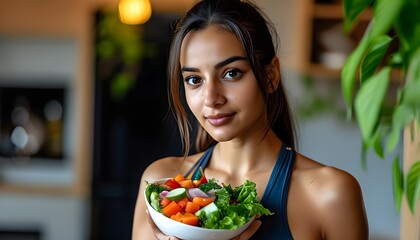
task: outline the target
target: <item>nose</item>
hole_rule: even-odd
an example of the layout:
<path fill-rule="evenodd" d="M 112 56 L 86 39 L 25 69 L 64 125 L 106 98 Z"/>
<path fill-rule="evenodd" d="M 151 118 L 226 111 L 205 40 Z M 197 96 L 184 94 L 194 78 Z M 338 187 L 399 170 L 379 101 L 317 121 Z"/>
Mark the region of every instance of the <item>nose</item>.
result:
<path fill-rule="evenodd" d="M 204 99 L 204 103 L 206 107 L 208 107 L 213 108 L 217 106 L 222 105 L 226 102 L 226 99 L 223 94 L 223 87 L 221 83 L 219 81 L 215 80 L 211 80 L 206 83 L 204 94 L 205 93 Z"/>

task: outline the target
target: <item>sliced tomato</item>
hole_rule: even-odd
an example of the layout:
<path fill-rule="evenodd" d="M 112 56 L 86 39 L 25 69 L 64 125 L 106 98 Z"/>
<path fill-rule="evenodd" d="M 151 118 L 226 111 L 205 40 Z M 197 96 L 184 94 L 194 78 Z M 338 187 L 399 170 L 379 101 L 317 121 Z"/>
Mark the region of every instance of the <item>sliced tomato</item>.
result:
<path fill-rule="evenodd" d="M 195 187 L 199 187 L 201 184 L 206 183 L 208 182 L 207 178 L 204 176 L 203 176 L 198 180 L 193 180 L 193 182 L 195 186 Z"/>
<path fill-rule="evenodd" d="M 168 188 L 173 189 L 179 188 L 182 186 L 174 179 L 170 179 L 168 180 L 164 183 Z"/>
<path fill-rule="evenodd" d="M 207 183 L 208 183 L 208 182 L 207 178 L 203 175 L 200 180 L 200 184 Z"/>

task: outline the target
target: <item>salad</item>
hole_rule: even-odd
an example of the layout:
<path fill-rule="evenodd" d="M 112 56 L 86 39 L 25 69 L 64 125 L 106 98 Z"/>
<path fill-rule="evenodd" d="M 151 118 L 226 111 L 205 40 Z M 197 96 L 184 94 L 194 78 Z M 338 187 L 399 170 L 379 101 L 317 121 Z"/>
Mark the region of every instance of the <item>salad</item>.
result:
<path fill-rule="evenodd" d="M 172 219 L 189 225 L 212 229 L 235 229 L 246 223 L 257 215 L 272 215 L 273 213 L 259 202 L 256 190 L 256 185 L 254 182 L 247 180 L 241 185 L 234 188 L 230 185 L 220 184 L 215 178 L 207 180 L 203 173 L 199 179 L 193 180 L 178 174 L 175 178 L 170 178 L 163 183 L 147 183 L 146 192 L 146 198 L 154 209 L 159 212 Z"/>

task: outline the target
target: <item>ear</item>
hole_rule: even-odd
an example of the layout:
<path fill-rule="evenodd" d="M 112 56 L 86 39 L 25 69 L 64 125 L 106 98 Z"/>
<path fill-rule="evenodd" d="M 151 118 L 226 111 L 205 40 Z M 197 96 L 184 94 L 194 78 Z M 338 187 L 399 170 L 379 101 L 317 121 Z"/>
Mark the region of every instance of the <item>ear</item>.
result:
<path fill-rule="evenodd" d="M 269 93 L 273 93 L 277 88 L 280 82 L 280 61 L 278 57 L 276 56 L 275 56 L 267 67 L 267 73 L 268 79 L 267 79 L 269 87 Z"/>

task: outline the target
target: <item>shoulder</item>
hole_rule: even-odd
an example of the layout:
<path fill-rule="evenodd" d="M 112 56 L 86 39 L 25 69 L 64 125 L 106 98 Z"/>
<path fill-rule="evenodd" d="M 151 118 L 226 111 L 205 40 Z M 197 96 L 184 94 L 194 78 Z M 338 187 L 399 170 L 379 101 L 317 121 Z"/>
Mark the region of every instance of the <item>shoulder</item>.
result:
<path fill-rule="evenodd" d="M 178 174 L 183 174 L 188 171 L 201 156 L 204 153 L 199 153 L 189 156 L 185 157 L 172 156 L 159 159 L 150 164 L 145 170 L 142 175 L 142 180 L 149 181 L 153 181 L 153 180 L 175 176 Z"/>
<path fill-rule="evenodd" d="M 361 194 L 361 189 L 359 184 L 355 177 L 346 171 L 333 167 L 324 165 L 302 155 L 298 154 L 293 175 L 295 174 L 298 182 L 307 186 L 308 190 L 317 192 L 318 193 L 325 193 L 325 197 L 320 200 L 328 202 L 334 201 L 338 198 L 347 197 L 350 195 Z"/>
<path fill-rule="evenodd" d="M 298 154 L 297 162 L 294 172 L 296 175 L 295 180 L 302 192 L 300 193 L 309 197 L 308 204 L 312 207 L 320 227 L 320 231 L 325 239 L 366 239 L 368 232 L 368 227 L 361 187 L 355 177 L 346 171 L 333 167 L 324 165 Z"/>
<path fill-rule="evenodd" d="M 343 208 L 352 208 L 356 204 L 362 204 L 362 192 L 359 184 L 355 177 L 349 173 L 343 170 L 332 167 L 327 166 L 323 166 L 317 171 L 319 176 L 317 190 L 320 197 L 318 202 L 319 206 L 323 208 L 326 211 Z"/>

